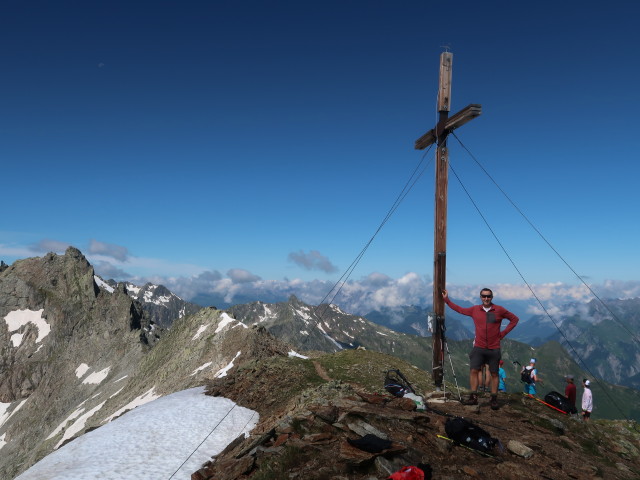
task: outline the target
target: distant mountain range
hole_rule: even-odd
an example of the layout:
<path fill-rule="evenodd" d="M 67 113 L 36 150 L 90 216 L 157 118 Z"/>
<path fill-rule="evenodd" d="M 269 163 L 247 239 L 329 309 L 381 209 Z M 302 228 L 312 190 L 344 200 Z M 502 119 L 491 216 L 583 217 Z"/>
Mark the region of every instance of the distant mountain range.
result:
<path fill-rule="evenodd" d="M 521 319 L 518 325 L 507 338 L 513 341 L 521 342 L 537 348 L 551 341 L 559 342 L 584 373 L 586 377 L 594 376 L 609 382 L 640 390 L 640 354 L 639 335 L 632 332 L 640 332 L 640 299 L 620 300 L 606 300 L 607 308 L 595 299 L 588 304 L 568 303 L 551 317 L 539 315 L 525 316 L 519 313 Z M 431 336 L 426 323 L 431 307 L 407 306 L 375 310 L 361 316 L 348 314 L 334 306 L 311 307 L 293 297 L 289 301 L 259 302 L 252 301 L 228 307 L 229 311 L 244 319 L 249 319 L 251 310 L 272 309 L 272 314 L 279 319 L 269 330 L 277 336 L 284 334 L 285 339 L 297 346 L 301 338 L 286 335 L 288 317 L 279 311 L 282 305 L 298 304 L 310 311 L 309 315 L 328 309 L 335 314 L 335 319 L 343 315 L 353 318 L 365 319 L 375 325 L 386 327 L 390 331 L 425 337 Z M 170 326 L 173 319 L 197 312 L 201 307 L 195 303 L 182 300 L 163 286 L 147 284 L 142 287 L 126 284 L 128 294 L 140 302 L 150 321 L 157 326 L 155 333 Z M 473 339 L 473 324 L 469 318 L 446 309 L 446 336 L 449 341 Z M 361 335 L 354 341 L 337 335 L 331 340 L 306 338 L 306 343 L 324 351 L 331 350 L 322 343 L 335 342 L 342 348 L 353 348 L 367 343 Z M 523 311 L 528 307 L 525 301 L 506 301 L 499 304 L 515 312 Z M 417 359 L 415 364 L 428 369 L 430 364 L 430 353 Z M 393 354 L 393 348 L 386 349 L 379 342 L 374 344 L 381 351 Z M 251 322 L 257 322 L 260 315 L 256 313 Z M 461 306 L 471 306 L 468 302 L 460 301 Z M 413 361 L 411 355 L 405 355 L 406 360 Z M 115 286 L 116 282 L 108 280 L 108 285 Z M 426 348 L 430 348 L 429 342 L 423 342 Z"/>

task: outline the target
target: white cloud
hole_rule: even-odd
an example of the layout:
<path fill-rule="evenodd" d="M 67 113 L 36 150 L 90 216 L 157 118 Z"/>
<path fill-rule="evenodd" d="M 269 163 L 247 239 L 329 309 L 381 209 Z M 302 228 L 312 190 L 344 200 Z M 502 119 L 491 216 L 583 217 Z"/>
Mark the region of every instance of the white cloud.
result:
<path fill-rule="evenodd" d="M 30 251 L 38 253 L 45 253 L 52 252 L 61 254 L 65 252 L 65 250 L 71 245 L 68 243 L 55 240 L 51 239 L 43 239 L 34 245 L 30 246 Z"/>
<path fill-rule="evenodd" d="M 128 279 L 133 276 L 122 269 L 115 266 L 109 262 L 105 261 L 98 261 L 93 264 L 95 272 L 99 274 L 102 277 L 108 279 L 113 279 L 117 278 L 122 279 Z"/>
<path fill-rule="evenodd" d="M 244 283 L 255 282 L 261 280 L 261 278 L 244 269 L 235 268 L 231 269 L 227 272 L 227 276 L 231 279 L 233 283 Z"/>
<path fill-rule="evenodd" d="M 17 247 L 4 244 L 0 244 L 0 255 L 10 257 L 24 258 L 29 257 L 33 255 L 34 251 L 31 247 L 25 247 L 21 246 Z"/>
<path fill-rule="evenodd" d="M 389 285 L 393 280 L 388 276 L 384 274 L 378 272 L 374 272 L 363 278 L 361 284 L 366 285 L 373 287 L 380 287 Z"/>
<path fill-rule="evenodd" d="M 88 253 L 93 254 L 102 255 L 107 257 L 111 257 L 121 262 L 126 262 L 128 258 L 129 253 L 126 247 L 108 243 L 103 242 L 93 239 L 91 239 L 89 243 Z"/>
<path fill-rule="evenodd" d="M 162 259 L 128 256 L 125 262 L 120 261 L 108 256 L 101 254 L 87 254 L 87 258 L 95 268 L 96 272 L 104 278 L 113 278 L 118 281 L 130 281 L 136 284 L 143 284 L 147 281 L 154 283 L 165 283 L 151 279 L 174 278 L 169 276 L 158 275 L 154 272 L 170 272 L 174 275 L 188 278 L 206 272 L 206 268 L 193 264 L 172 262 Z M 121 272 L 123 275 L 109 275 L 108 272 Z M 132 274 L 126 272 L 136 272 L 138 273 Z"/>
<path fill-rule="evenodd" d="M 307 270 L 320 270 L 329 273 L 333 273 L 338 271 L 338 268 L 325 256 L 316 250 L 312 250 L 307 253 L 301 250 L 297 252 L 292 252 L 288 255 L 288 259 L 297 265 Z"/>

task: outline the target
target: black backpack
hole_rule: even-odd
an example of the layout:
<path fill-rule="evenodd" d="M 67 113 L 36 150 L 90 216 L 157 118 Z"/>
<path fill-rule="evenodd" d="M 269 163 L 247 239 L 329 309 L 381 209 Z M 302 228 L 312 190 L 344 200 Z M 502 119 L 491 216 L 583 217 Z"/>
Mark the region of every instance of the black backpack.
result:
<path fill-rule="evenodd" d="M 544 400 L 547 403 L 568 414 L 574 414 L 578 412 L 575 406 L 571 404 L 569 400 L 564 396 L 556 391 L 552 391 L 545 395 Z"/>
<path fill-rule="evenodd" d="M 531 377 L 533 370 L 534 369 L 530 369 L 524 368 L 522 372 L 521 373 L 521 381 L 527 384 L 532 384 L 533 382 L 532 378 Z"/>
<path fill-rule="evenodd" d="M 384 383 L 384 387 L 388 392 L 397 397 L 403 397 L 407 393 L 415 393 L 414 389 L 408 381 L 404 376 L 399 370 L 395 369 L 396 370 L 388 370 L 385 375 Z"/>
<path fill-rule="evenodd" d="M 448 418 L 445 424 L 445 431 L 448 437 L 456 443 L 463 445 L 483 453 L 490 453 L 499 442 L 497 439 L 492 438 L 490 434 L 478 426 L 467 420 L 461 417 Z"/>

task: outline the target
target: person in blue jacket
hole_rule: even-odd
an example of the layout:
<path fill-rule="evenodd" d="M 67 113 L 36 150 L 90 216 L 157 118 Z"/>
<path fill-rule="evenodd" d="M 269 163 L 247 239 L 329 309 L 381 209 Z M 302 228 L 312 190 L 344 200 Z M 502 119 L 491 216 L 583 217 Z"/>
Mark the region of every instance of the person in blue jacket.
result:
<path fill-rule="evenodd" d="M 498 374 L 499 380 L 498 391 L 502 392 L 506 392 L 506 382 L 505 384 L 506 377 L 506 373 L 503 367 L 504 363 L 505 362 L 501 359 L 499 363 L 499 370 Z"/>

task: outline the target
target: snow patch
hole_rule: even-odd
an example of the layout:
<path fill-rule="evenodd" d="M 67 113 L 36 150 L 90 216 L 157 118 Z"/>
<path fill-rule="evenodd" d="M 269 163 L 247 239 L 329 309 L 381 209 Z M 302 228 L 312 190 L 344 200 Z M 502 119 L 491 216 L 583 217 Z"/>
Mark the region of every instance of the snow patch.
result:
<path fill-rule="evenodd" d="M 214 376 L 216 378 L 220 378 L 226 376 L 228 371 L 234 366 L 234 360 L 238 358 L 238 357 L 241 353 L 241 351 L 238 351 L 233 360 L 225 367 L 219 370 Z"/>
<path fill-rule="evenodd" d="M 13 334 L 10 338 L 11 341 L 14 347 L 17 347 L 21 345 L 24 334 Z"/>
<path fill-rule="evenodd" d="M 121 388 L 113 394 L 108 397 L 111 398 L 112 398 L 118 395 L 124 388 L 123 386 L 122 388 Z"/>
<path fill-rule="evenodd" d="M 198 339 L 201 335 L 208 327 L 208 325 L 201 325 L 196 333 L 192 338 L 192 340 L 194 340 Z"/>
<path fill-rule="evenodd" d="M 291 357 L 295 357 L 304 359 L 308 359 L 309 357 L 302 355 L 294 351 L 290 351 L 289 353 L 288 351 L 288 356 Z"/>
<path fill-rule="evenodd" d="M 211 365 L 213 363 L 211 362 L 207 362 L 196 369 L 191 375 L 191 376 L 195 375 L 199 372 L 205 369 Z"/>
<path fill-rule="evenodd" d="M 215 331 L 215 333 L 219 333 L 221 331 L 228 325 L 234 322 L 237 322 L 235 326 L 234 327 L 238 326 L 242 326 L 245 328 L 249 328 L 245 324 L 232 318 L 232 317 L 225 312 L 220 315 L 221 319 Z"/>
<path fill-rule="evenodd" d="M 11 403 L 0 403 L 0 429 L 3 424 L 7 421 L 18 411 L 19 411 L 26 402 L 28 398 L 21 401 L 10 413 L 7 411 L 10 407 Z"/>
<path fill-rule="evenodd" d="M 111 367 L 108 367 L 98 372 L 95 372 L 91 374 L 84 379 L 82 383 L 85 384 L 98 384 L 102 382 L 107 376 L 109 372 Z"/>
<path fill-rule="evenodd" d="M 62 437 L 59 441 L 54 448 L 54 450 L 58 449 L 67 439 L 73 438 L 76 434 L 84 429 L 87 420 L 91 417 L 98 411 L 99 411 L 106 402 L 106 401 L 98 405 L 81 416 L 70 426 L 66 429 Z"/>
<path fill-rule="evenodd" d="M 87 371 L 89 370 L 89 366 L 87 364 L 83 363 L 77 367 L 75 373 L 77 377 L 78 378 L 82 378 Z"/>
<path fill-rule="evenodd" d="M 306 312 L 300 309 L 301 310 L 296 310 L 296 313 L 306 322 L 312 320 L 312 317 Z"/>
<path fill-rule="evenodd" d="M 136 398 L 120 409 L 115 412 L 104 420 L 102 424 L 109 422 L 116 417 L 117 417 L 126 411 L 131 410 L 141 405 L 143 405 L 156 399 L 161 396 L 154 394 L 154 387 L 149 390 L 143 394 Z"/>
<path fill-rule="evenodd" d="M 38 335 L 36 340 L 36 344 L 40 342 L 50 333 L 51 327 L 42 317 L 43 309 L 36 311 L 26 309 L 24 310 L 16 310 L 8 313 L 4 318 L 5 321 L 8 327 L 9 333 L 14 332 L 18 330 L 29 323 L 34 324 L 38 330 Z M 11 336 L 11 340 L 14 347 L 19 347 L 22 342 L 23 334 L 18 333 Z"/>
<path fill-rule="evenodd" d="M 114 293 L 115 289 L 105 282 L 99 277 L 95 275 L 94 276 L 94 280 L 97 285 L 110 293 Z"/>
<path fill-rule="evenodd" d="M 344 349 L 343 348 L 337 341 L 327 334 L 325 332 L 324 336 L 329 340 L 340 350 Z"/>
<path fill-rule="evenodd" d="M 257 412 L 238 406 L 229 399 L 204 395 L 204 386 L 168 395 L 127 413 L 110 423 L 77 438 L 46 457 L 19 476 L 16 480 L 82 480 L 91 479 L 130 480 L 135 478 L 189 480 L 192 472 L 196 471 L 213 456 L 217 455 L 233 440 L 242 434 L 246 435 L 254 429 L 259 419 Z M 184 459 L 188 459 L 182 467 L 176 469 Z"/>
<path fill-rule="evenodd" d="M 83 412 L 85 411 L 85 408 L 80 406 L 76 410 L 69 415 L 66 419 L 62 421 L 56 429 L 46 438 L 47 440 L 52 438 L 62 431 L 69 421 L 74 420 Z"/>

